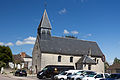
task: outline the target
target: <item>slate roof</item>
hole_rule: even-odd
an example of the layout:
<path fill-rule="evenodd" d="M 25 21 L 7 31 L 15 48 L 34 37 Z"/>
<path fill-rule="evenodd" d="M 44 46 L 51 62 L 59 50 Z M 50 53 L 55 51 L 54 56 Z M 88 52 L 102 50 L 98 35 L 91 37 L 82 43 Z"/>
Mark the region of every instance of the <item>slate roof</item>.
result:
<path fill-rule="evenodd" d="M 77 63 L 90 64 L 96 64 L 96 62 L 92 59 L 89 57 L 85 55 L 86 56 L 81 57 L 77 62 Z"/>
<path fill-rule="evenodd" d="M 33 58 L 27 54 L 26 53 L 24 58 Z"/>
<path fill-rule="evenodd" d="M 51 39 L 49 40 L 44 40 L 38 39 L 41 41 L 39 41 L 42 54 L 43 53 L 50 53 L 59 54 L 68 55 L 72 55 L 79 56 L 88 55 L 88 52 L 90 48 L 91 50 L 91 56 L 100 57 L 104 56 L 103 55 L 103 54 L 98 46 L 96 42 L 81 40 L 68 38 L 56 37 L 51 37 Z"/>
<path fill-rule="evenodd" d="M 41 20 L 39 25 L 38 29 L 43 28 L 49 29 L 47 28 L 51 29 L 51 25 L 47 14 L 46 9 L 45 9 Z"/>

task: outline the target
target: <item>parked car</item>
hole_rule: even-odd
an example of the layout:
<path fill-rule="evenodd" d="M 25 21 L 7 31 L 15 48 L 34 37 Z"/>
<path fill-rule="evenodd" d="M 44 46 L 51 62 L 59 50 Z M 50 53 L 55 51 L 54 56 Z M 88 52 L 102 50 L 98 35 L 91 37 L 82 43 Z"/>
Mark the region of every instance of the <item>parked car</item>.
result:
<path fill-rule="evenodd" d="M 52 78 L 53 79 L 55 75 L 57 75 L 62 72 L 65 71 L 70 70 L 74 70 L 74 66 L 68 66 L 54 65 L 49 65 L 47 66 L 41 71 L 37 73 L 37 78 L 42 79 L 48 78 Z"/>
<path fill-rule="evenodd" d="M 68 80 L 82 80 L 82 78 L 90 74 L 97 74 L 95 72 L 91 71 L 82 70 L 74 74 L 67 77 Z"/>
<path fill-rule="evenodd" d="M 54 76 L 54 79 L 57 80 L 67 80 L 67 76 L 72 75 L 75 73 L 76 73 L 81 70 L 67 70 L 69 71 L 65 71 L 59 74 Z"/>
<path fill-rule="evenodd" d="M 104 79 L 109 77 L 109 74 L 107 73 L 104 73 L 100 74 L 95 74 L 97 75 L 91 74 L 83 78 L 82 80 L 97 80 Z"/>
<path fill-rule="evenodd" d="M 24 70 L 19 70 L 21 69 L 17 70 L 15 73 L 15 76 L 27 76 L 27 72 Z"/>
<path fill-rule="evenodd" d="M 120 73 L 113 73 L 115 74 L 111 74 L 108 78 L 102 79 L 99 80 L 120 80 Z"/>

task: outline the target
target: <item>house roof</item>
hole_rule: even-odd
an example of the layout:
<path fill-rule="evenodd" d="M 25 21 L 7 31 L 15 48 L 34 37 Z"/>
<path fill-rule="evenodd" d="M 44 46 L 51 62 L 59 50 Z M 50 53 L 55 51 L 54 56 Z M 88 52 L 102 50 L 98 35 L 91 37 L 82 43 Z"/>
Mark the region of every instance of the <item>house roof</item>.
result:
<path fill-rule="evenodd" d="M 82 57 L 77 61 L 77 63 L 90 64 L 96 64 L 96 62 L 92 59 L 86 55 Z"/>
<path fill-rule="evenodd" d="M 18 63 L 24 62 L 24 61 L 20 54 L 16 54 L 18 55 L 13 55 L 14 60 L 17 64 Z"/>
<path fill-rule="evenodd" d="M 27 54 L 26 53 L 24 58 L 33 58 Z"/>
<path fill-rule="evenodd" d="M 107 70 L 119 69 L 120 69 L 120 64 L 118 63 L 114 64 L 113 64 L 110 66 L 109 67 Z"/>
<path fill-rule="evenodd" d="M 32 58 L 32 57 L 25 53 L 26 52 L 21 52 L 20 55 L 22 58 Z"/>
<path fill-rule="evenodd" d="M 88 51 L 91 49 L 91 56 L 100 57 L 104 56 L 103 55 L 103 54 L 98 46 L 96 42 L 90 41 L 81 40 L 69 38 L 55 37 L 51 37 L 51 39 L 49 40 L 41 40 L 39 37 L 39 41 L 42 54 L 43 53 L 50 53 L 54 54 L 52 53 L 56 54 L 69 55 L 81 56 L 85 55 L 89 55 Z"/>

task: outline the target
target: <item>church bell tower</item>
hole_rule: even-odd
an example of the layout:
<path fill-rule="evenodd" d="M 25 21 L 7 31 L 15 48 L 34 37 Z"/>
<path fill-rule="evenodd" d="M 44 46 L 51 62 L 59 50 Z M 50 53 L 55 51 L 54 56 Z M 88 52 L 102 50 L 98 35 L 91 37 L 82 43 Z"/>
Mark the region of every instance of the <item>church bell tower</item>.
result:
<path fill-rule="evenodd" d="M 41 20 L 38 28 L 38 34 L 41 40 L 47 40 L 51 39 L 51 28 L 52 30 L 51 25 L 47 14 L 46 9 L 45 9 Z"/>

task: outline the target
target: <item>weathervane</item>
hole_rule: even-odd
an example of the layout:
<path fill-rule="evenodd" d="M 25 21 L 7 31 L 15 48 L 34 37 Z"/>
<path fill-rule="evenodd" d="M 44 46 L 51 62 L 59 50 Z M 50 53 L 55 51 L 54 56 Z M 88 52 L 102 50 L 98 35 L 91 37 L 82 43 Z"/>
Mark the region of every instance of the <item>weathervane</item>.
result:
<path fill-rule="evenodd" d="M 44 0 L 44 6 L 46 10 L 47 7 L 47 0 Z"/>

